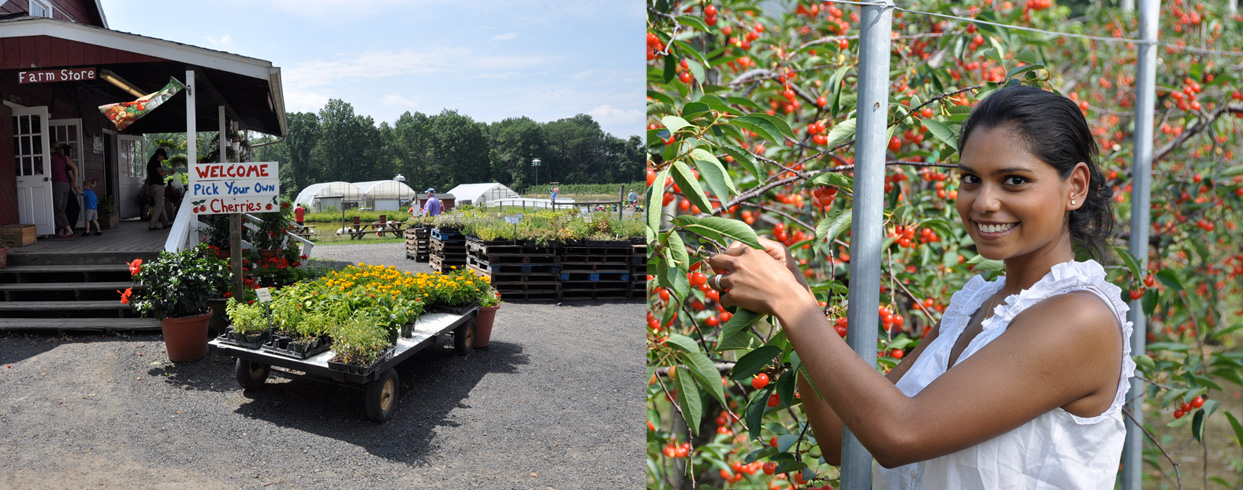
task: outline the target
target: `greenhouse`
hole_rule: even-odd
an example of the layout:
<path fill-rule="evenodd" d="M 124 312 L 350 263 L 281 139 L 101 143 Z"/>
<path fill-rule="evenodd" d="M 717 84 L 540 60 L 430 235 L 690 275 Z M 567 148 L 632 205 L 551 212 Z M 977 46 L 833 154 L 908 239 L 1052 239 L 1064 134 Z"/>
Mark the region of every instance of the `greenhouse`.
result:
<path fill-rule="evenodd" d="M 378 180 L 380 181 L 357 182 L 352 184 L 363 193 L 364 206 L 377 211 L 389 211 L 403 209 L 404 205 L 415 198 L 416 192 L 403 182 L 395 180 Z"/>
<path fill-rule="evenodd" d="M 343 209 L 343 207 L 358 207 L 367 203 L 366 195 L 357 185 L 346 182 L 338 181 L 336 182 L 317 183 L 304 188 L 295 199 L 295 203 L 301 204 L 315 212 L 322 211 L 330 208 L 337 209 Z"/>
<path fill-rule="evenodd" d="M 516 192 L 504 185 L 499 183 L 475 183 L 458 185 L 448 192 L 456 197 L 459 204 L 464 204 L 480 206 L 485 206 L 489 203 L 495 205 L 495 201 L 503 199 L 519 199 L 522 197 Z"/>

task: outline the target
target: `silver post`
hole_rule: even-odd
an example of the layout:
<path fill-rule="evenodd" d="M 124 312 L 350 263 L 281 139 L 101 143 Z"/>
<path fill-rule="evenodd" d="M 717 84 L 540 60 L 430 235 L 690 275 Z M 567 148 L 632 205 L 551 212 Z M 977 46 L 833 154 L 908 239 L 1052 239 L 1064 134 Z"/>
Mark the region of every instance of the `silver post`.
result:
<path fill-rule="evenodd" d="M 1119 6 L 1122 10 L 1127 12 L 1134 11 L 1134 0 L 1119 0 Z"/>
<path fill-rule="evenodd" d="M 1132 198 L 1129 252 L 1138 259 L 1146 271 L 1147 264 L 1150 218 L 1151 172 L 1153 155 L 1155 82 L 1159 12 L 1159 0 L 1140 0 L 1139 23 L 1141 42 L 1138 47 L 1137 101 L 1135 107 L 1134 153 L 1132 171 Z M 1128 408 L 1134 418 L 1126 420 L 1126 435 L 1122 459 L 1122 489 L 1127 490 L 1140 490 L 1143 482 L 1143 420 L 1144 384 L 1139 379 L 1131 379 Z M 1131 339 L 1132 355 L 1143 355 L 1146 345 L 1146 321 L 1141 300 L 1131 300 L 1128 318 L 1134 328 Z"/>
<path fill-rule="evenodd" d="M 884 204 L 883 184 L 886 152 L 886 127 L 888 115 L 890 51 L 893 0 L 885 0 L 883 5 L 862 7 L 859 82 L 859 93 L 857 105 L 856 159 L 850 254 L 850 278 L 847 343 L 868 364 L 874 366 L 877 358 L 877 335 L 883 214 Z M 843 490 L 866 490 L 871 488 L 872 456 L 847 427 L 843 429 L 841 478 Z"/>

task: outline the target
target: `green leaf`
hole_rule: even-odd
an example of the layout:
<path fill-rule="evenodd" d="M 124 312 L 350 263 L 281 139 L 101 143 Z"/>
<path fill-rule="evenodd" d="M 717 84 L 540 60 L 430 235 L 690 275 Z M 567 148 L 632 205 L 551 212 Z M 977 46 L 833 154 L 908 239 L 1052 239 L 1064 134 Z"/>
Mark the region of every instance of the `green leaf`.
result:
<path fill-rule="evenodd" d="M 669 168 L 667 167 L 658 173 L 656 179 L 648 189 L 647 228 L 654 234 L 659 232 L 661 219 L 663 198 L 665 188 L 664 183 L 669 174 Z"/>
<path fill-rule="evenodd" d="M 829 86 L 832 92 L 829 108 L 830 113 L 835 119 L 838 115 L 840 110 L 840 102 L 841 94 L 844 88 L 841 82 L 850 68 L 850 65 L 843 65 L 832 75 L 829 82 Z"/>
<path fill-rule="evenodd" d="M 1178 292 L 1181 292 L 1185 290 L 1182 280 L 1172 269 L 1162 269 L 1157 272 L 1156 277 L 1168 287 Z"/>
<path fill-rule="evenodd" d="M 720 351 L 728 344 L 732 337 L 750 335 L 748 329 L 760 319 L 761 315 L 751 311 L 739 308 L 733 315 L 729 322 L 722 326 L 719 335 L 718 343 L 715 350 Z"/>
<path fill-rule="evenodd" d="M 1143 275 L 1141 273 L 1142 268 L 1138 260 L 1124 247 L 1114 247 L 1117 255 L 1122 258 L 1122 259 L 1130 270 L 1133 276 L 1138 279 L 1143 279 Z"/>
<path fill-rule="evenodd" d="M 787 452 L 799 440 L 799 436 L 795 434 L 784 435 L 778 436 L 777 445 L 777 450 L 780 452 Z"/>
<path fill-rule="evenodd" d="M 670 96 L 662 92 L 652 90 L 648 90 L 646 95 L 656 101 L 665 103 L 670 105 L 674 105 L 675 103 L 674 99 Z"/>
<path fill-rule="evenodd" d="M 758 179 L 764 176 L 761 166 L 753 159 L 751 153 L 737 146 L 731 145 L 724 145 L 720 147 L 724 152 L 734 158 L 735 162 L 741 163 L 754 176 Z"/>
<path fill-rule="evenodd" d="M 794 394 L 796 390 L 796 383 L 798 374 L 797 370 L 792 369 L 783 372 L 776 382 L 776 392 L 780 398 L 782 404 L 787 405 L 791 405 L 794 398 Z"/>
<path fill-rule="evenodd" d="M 709 28 L 701 18 L 695 15 L 682 15 L 674 18 L 675 22 L 692 27 L 700 31 L 709 31 Z"/>
<path fill-rule="evenodd" d="M 727 403 L 725 399 L 720 375 L 711 359 L 705 354 L 696 350 L 695 352 L 687 353 L 680 355 L 685 361 L 696 381 L 723 406 Z"/>
<path fill-rule="evenodd" d="M 822 172 L 808 181 L 805 187 L 812 187 L 825 185 L 829 185 L 844 189 L 853 189 L 853 179 L 839 172 Z"/>
<path fill-rule="evenodd" d="M 729 200 L 730 196 L 737 193 L 735 185 L 722 164 L 714 155 L 703 149 L 698 148 L 691 151 L 691 156 L 695 159 L 696 167 L 700 172 L 701 177 L 705 180 L 714 195 L 721 201 L 722 205 Z M 706 212 L 710 212 L 712 208 L 701 208 Z"/>
<path fill-rule="evenodd" d="M 954 131 L 943 123 L 933 119 L 925 119 L 921 122 L 937 139 L 957 151 L 957 140 L 955 136 Z"/>
<path fill-rule="evenodd" d="M 761 111 L 765 109 L 754 101 L 748 98 L 733 96 L 728 96 L 724 98 L 728 103 L 752 109 L 753 110 Z"/>
<path fill-rule="evenodd" d="M 770 345 L 766 345 L 750 352 L 739 358 L 734 367 L 730 378 L 736 380 L 741 381 L 749 378 L 758 373 L 774 359 L 782 353 L 781 349 L 775 346 Z"/>
<path fill-rule="evenodd" d="M 1158 342 L 1145 345 L 1148 350 L 1153 351 L 1166 350 L 1178 352 L 1187 351 L 1191 348 L 1188 345 L 1175 342 Z"/>
<path fill-rule="evenodd" d="M 701 394 L 693 376 L 687 376 L 684 372 L 674 378 L 674 383 L 678 391 L 677 397 L 687 426 L 693 434 L 698 434 L 698 432 L 703 413 L 703 407 Z"/>
<path fill-rule="evenodd" d="M 1237 176 L 1243 175 L 1243 166 L 1234 166 L 1225 169 L 1216 177 L 1219 179 L 1229 178 Z"/>
<path fill-rule="evenodd" d="M 712 208 L 698 180 L 695 176 L 690 167 L 681 161 L 674 161 L 672 176 L 683 194 L 702 210 L 709 210 Z"/>
<path fill-rule="evenodd" d="M 679 60 L 677 56 L 670 55 L 665 57 L 665 63 L 662 77 L 665 84 L 670 83 L 676 76 Z"/>
<path fill-rule="evenodd" d="M 679 274 L 688 269 L 690 265 L 690 261 L 683 238 L 675 231 L 668 233 L 668 250 L 670 254 L 670 262 L 669 266 L 679 270 Z"/>
<path fill-rule="evenodd" d="M 783 144 L 782 133 L 780 129 L 767 119 L 758 116 L 759 114 L 754 113 L 737 117 L 729 121 L 729 124 L 738 126 L 746 129 L 771 142 L 779 144 Z"/>
<path fill-rule="evenodd" d="M 706 230 L 743 243 L 757 249 L 763 249 L 762 245 L 758 242 L 758 238 L 753 229 L 744 223 L 733 219 L 710 216 L 702 218 L 684 215 L 678 217 L 676 221 L 680 227 L 689 231 L 698 232 Z"/>
<path fill-rule="evenodd" d="M 1197 442 L 1203 443 L 1202 439 L 1204 427 L 1205 413 L 1203 410 L 1196 410 L 1193 417 L 1192 428 L 1192 433 Z"/>
<path fill-rule="evenodd" d="M 1222 410 L 1228 420 L 1236 436 L 1236 443 L 1243 447 L 1243 427 L 1231 412 L 1227 410 Z"/>
<path fill-rule="evenodd" d="M 705 79 L 705 74 L 704 69 L 700 62 L 691 58 L 684 58 L 687 62 L 687 68 L 695 79 L 701 83 L 703 83 Z M 692 48 L 688 50 L 698 56 L 703 56 L 698 51 Z M 681 41 L 677 42 L 681 44 Z"/>
<path fill-rule="evenodd" d="M 780 134 L 790 139 L 797 139 L 797 137 L 786 121 L 784 119 L 764 113 L 754 113 L 740 117 L 749 118 L 759 118 L 766 121 L 778 130 Z"/>
<path fill-rule="evenodd" d="M 1035 52 L 1029 47 L 1025 47 L 1015 56 L 1015 60 L 1030 64 L 1039 64 L 1040 61 Z"/>
<path fill-rule="evenodd" d="M 671 334 L 665 344 L 677 350 L 690 353 L 701 352 L 701 351 L 697 343 L 692 339 L 683 335 L 674 333 L 676 334 Z"/>
<path fill-rule="evenodd" d="M 711 110 L 723 113 L 727 113 L 733 111 L 723 99 L 715 95 L 704 95 L 698 102 L 705 104 Z"/>
<path fill-rule="evenodd" d="M 662 124 L 672 133 L 674 133 L 681 129 L 692 125 L 681 117 L 669 115 L 661 118 Z"/>
<path fill-rule="evenodd" d="M 688 120 L 700 115 L 711 111 L 711 108 L 706 104 L 702 102 L 689 102 L 682 108 L 682 117 Z"/>
<path fill-rule="evenodd" d="M 830 241 L 835 240 L 842 231 L 849 229 L 852 217 L 852 209 L 844 209 L 842 210 L 836 210 L 832 212 L 817 224 L 815 237 L 818 244 L 823 243 L 826 238 Z"/>
<path fill-rule="evenodd" d="M 762 420 L 767 407 L 767 399 L 773 388 L 771 386 L 763 390 L 756 391 L 753 395 L 745 411 L 745 421 L 749 430 L 749 438 L 758 440 L 762 432 Z"/>
<path fill-rule="evenodd" d="M 837 124 L 829 131 L 828 140 L 825 146 L 831 148 L 836 146 L 853 138 L 855 134 L 857 119 L 851 118 Z"/>

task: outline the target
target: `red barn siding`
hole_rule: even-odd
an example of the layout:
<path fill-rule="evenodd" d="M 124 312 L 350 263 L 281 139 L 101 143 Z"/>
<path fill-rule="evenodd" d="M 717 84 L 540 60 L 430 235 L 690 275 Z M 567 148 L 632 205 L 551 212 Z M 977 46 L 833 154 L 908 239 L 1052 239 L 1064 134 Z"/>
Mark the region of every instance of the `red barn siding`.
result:
<path fill-rule="evenodd" d="M 20 69 L 47 68 L 90 65 L 101 65 L 123 63 L 136 63 L 164 61 L 163 59 L 84 43 L 45 36 L 29 36 L 25 37 L 0 39 L 0 54 L 4 55 L 0 63 L 0 69 Z"/>
<path fill-rule="evenodd" d="M 0 104 L 0 225 L 18 224 L 19 218 L 17 197 L 16 174 L 13 143 L 12 112 L 8 106 Z"/>

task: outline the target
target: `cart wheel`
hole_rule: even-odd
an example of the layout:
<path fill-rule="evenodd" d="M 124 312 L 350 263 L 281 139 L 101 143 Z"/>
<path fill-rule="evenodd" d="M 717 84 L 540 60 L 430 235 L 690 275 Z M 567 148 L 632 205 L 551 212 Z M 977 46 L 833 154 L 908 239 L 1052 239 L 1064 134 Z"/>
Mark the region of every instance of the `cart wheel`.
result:
<path fill-rule="evenodd" d="M 454 332 L 454 342 L 455 352 L 459 355 L 467 355 L 472 351 L 474 342 L 476 325 L 473 320 L 456 328 Z"/>
<path fill-rule="evenodd" d="M 389 369 L 376 379 L 367 383 L 366 388 L 366 410 L 369 419 L 376 423 L 382 423 L 389 420 L 397 411 L 399 403 L 399 381 L 397 373 L 393 369 Z"/>
<path fill-rule="evenodd" d="M 270 372 L 270 366 L 241 358 L 238 358 L 235 367 L 235 373 L 237 381 L 243 390 L 250 390 L 262 387 Z"/>

